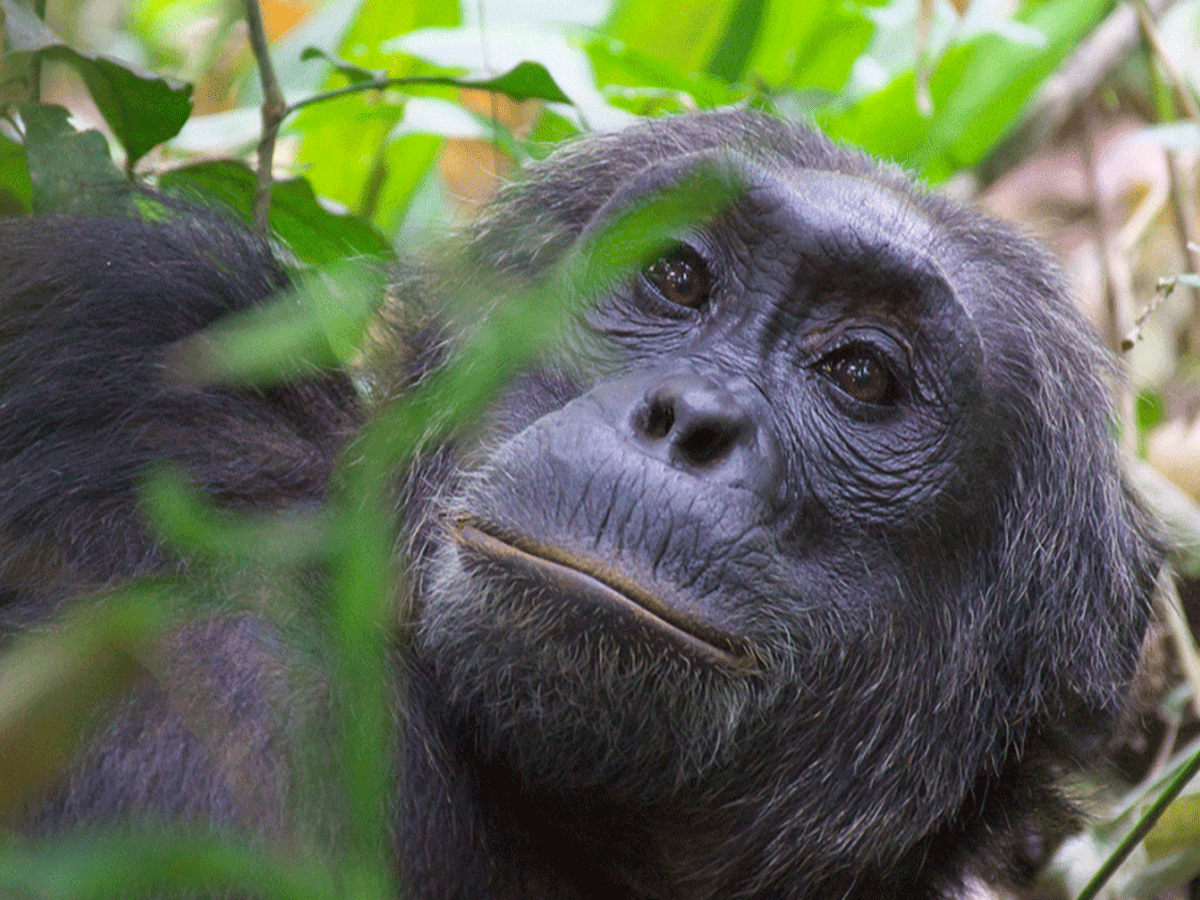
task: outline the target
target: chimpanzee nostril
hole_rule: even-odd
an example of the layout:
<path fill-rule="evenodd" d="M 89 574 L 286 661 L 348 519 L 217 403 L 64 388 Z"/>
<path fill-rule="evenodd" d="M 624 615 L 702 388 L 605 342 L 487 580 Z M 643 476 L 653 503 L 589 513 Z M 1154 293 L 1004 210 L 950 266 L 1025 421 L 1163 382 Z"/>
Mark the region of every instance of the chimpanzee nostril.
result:
<path fill-rule="evenodd" d="M 666 437 L 674 426 L 675 414 L 672 404 L 664 401 L 660 398 L 653 398 L 642 411 L 640 425 L 643 435 L 653 439 L 661 439 Z"/>
<path fill-rule="evenodd" d="M 750 418 L 731 392 L 708 380 L 692 375 L 671 377 L 648 392 L 634 419 L 636 428 L 644 438 L 657 442 L 666 440 L 672 458 L 693 467 L 702 468 L 714 466 L 728 457 L 738 442 L 752 433 Z"/>
<path fill-rule="evenodd" d="M 727 455 L 731 450 L 738 436 L 736 427 L 730 427 L 730 423 L 710 423 L 700 424 L 692 428 L 688 433 L 680 435 L 676 440 L 676 449 L 683 459 L 692 464 L 701 467 L 713 464 Z"/>

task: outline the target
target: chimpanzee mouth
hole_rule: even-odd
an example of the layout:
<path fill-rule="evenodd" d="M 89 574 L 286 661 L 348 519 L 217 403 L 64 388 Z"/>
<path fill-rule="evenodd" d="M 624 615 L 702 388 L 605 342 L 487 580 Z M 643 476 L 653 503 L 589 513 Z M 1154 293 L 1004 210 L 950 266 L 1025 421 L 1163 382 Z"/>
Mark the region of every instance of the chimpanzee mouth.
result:
<path fill-rule="evenodd" d="M 757 662 L 744 641 L 677 611 L 624 575 L 597 561 L 579 557 L 559 546 L 535 540 L 469 517 L 461 517 L 454 524 L 454 536 L 461 545 L 476 553 L 533 576 L 565 595 L 574 597 L 626 616 L 632 615 L 638 621 L 666 634 L 686 650 L 723 666 L 741 668 L 757 667 Z"/>

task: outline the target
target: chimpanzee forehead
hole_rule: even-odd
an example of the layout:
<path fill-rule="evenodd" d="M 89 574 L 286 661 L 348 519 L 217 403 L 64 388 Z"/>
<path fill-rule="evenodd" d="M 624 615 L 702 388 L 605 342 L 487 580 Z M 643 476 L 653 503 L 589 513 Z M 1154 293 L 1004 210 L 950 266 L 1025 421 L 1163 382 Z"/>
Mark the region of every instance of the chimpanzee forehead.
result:
<path fill-rule="evenodd" d="M 762 233 L 765 229 L 799 256 L 819 264 L 822 259 L 834 264 L 853 262 L 856 269 L 878 266 L 891 271 L 906 271 L 911 279 L 943 278 L 936 256 L 935 225 L 911 197 L 867 177 L 815 169 L 795 168 L 786 170 L 746 173 L 747 186 L 739 207 Z"/>

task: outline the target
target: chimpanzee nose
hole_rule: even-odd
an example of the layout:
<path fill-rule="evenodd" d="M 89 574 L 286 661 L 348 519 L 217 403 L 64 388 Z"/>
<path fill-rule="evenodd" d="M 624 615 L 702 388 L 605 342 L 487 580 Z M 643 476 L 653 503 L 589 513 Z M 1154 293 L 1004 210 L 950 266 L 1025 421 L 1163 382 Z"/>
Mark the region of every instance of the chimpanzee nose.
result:
<path fill-rule="evenodd" d="M 755 431 L 753 419 L 731 391 L 706 378 L 690 373 L 667 377 L 647 391 L 640 406 L 634 410 L 632 423 L 636 434 L 648 441 L 659 442 L 667 447 L 670 461 L 699 469 L 715 468 L 729 458 L 737 447 L 754 444 Z"/>

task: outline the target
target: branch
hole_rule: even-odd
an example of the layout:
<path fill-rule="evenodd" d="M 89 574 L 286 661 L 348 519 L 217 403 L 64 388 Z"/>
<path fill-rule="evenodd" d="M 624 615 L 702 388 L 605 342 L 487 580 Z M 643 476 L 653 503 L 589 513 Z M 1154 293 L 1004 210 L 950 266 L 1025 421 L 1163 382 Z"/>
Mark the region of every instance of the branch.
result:
<path fill-rule="evenodd" d="M 259 0 L 245 0 L 247 22 L 251 46 L 259 71 L 264 97 L 262 108 L 262 137 L 258 145 L 256 183 L 253 201 L 253 218 L 256 231 L 264 236 L 268 232 L 274 148 L 279 126 L 289 111 L 270 58 L 269 47 L 262 19 Z"/>

